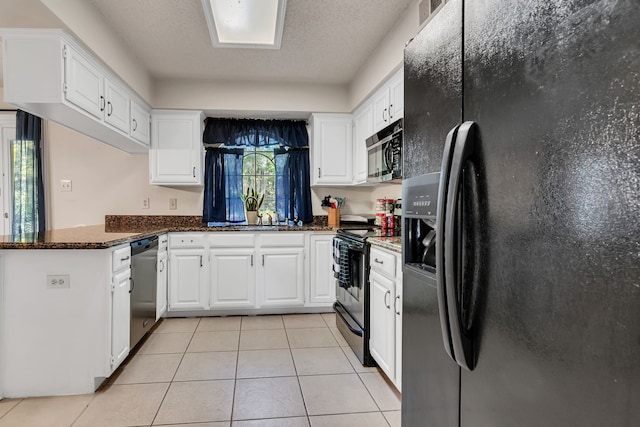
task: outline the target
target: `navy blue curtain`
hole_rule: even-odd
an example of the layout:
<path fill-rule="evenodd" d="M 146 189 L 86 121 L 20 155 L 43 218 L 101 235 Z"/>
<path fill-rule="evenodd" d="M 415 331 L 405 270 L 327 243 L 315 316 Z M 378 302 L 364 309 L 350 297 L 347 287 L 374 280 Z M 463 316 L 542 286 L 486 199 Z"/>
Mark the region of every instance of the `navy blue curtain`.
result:
<path fill-rule="evenodd" d="M 45 209 L 44 190 L 42 170 L 42 153 L 41 148 L 42 120 L 38 117 L 18 109 L 16 116 L 16 139 L 10 143 L 13 196 L 12 234 L 17 235 L 42 231 L 46 230 L 45 217 Z"/>
<path fill-rule="evenodd" d="M 288 149 L 280 149 L 274 150 L 277 171 L 276 182 L 276 205 L 279 213 L 281 212 L 288 218 L 293 219 L 297 218 L 305 222 L 309 222 L 313 221 L 310 188 L 310 168 L 308 148 L 290 148 Z"/>
<path fill-rule="evenodd" d="M 242 189 L 242 170 L 244 149 L 240 148 L 207 148 L 205 160 L 205 178 L 203 222 L 244 222 L 244 211 L 242 201 L 239 196 Z"/>
<path fill-rule="evenodd" d="M 291 120 L 222 119 L 218 118 L 207 118 L 203 138 L 204 144 L 222 144 L 228 149 L 239 146 L 254 147 L 274 147 L 276 170 L 276 208 L 280 218 L 298 219 L 310 223 L 313 219 L 311 204 L 309 151 L 308 134 L 305 121 Z M 212 174 L 212 180 L 210 184 L 205 173 L 204 222 L 234 222 L 238 221 L 228 209 L 216 208 L 211 205 L 224 197 L 226 204 L 232 203 L 229 194 L 235 194 L 242 208 L 238 192 L 242 191 L 241 162 L 240 165 L 240 177 L 235 180 L 229 180 L 227 173 Z M 209 164 L 215 161 L 226 162 L 225 158 L 214 159 L 213 154 L 209 157 L 209 150 L 207 148 L 206 171 L 214 167 Z M 230 162 L 237 162 L 237 159 L 228 158 Z M 217 167 L 227 169 L 227 164 Z M 216 214 L 207 215 L 209 211 Z M 224 213 L 226 219 L 221 219 Z M 235 163 L 234 168 L 239 167 Z"/>

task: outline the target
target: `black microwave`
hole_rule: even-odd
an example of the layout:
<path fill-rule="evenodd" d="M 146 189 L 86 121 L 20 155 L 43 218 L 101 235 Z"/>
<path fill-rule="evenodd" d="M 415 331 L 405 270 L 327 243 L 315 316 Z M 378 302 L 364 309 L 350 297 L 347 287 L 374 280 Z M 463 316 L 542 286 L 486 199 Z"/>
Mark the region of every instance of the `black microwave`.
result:
<path fill-rule="evenodd" d="M 367 182 L 373 183 L 397 180 L 402 178 L 402 157 L 403 135 L 403 120 L 400 119 L 381 130 L 366 140 L 367 152 L 368 160 L 367 165 Z"/>

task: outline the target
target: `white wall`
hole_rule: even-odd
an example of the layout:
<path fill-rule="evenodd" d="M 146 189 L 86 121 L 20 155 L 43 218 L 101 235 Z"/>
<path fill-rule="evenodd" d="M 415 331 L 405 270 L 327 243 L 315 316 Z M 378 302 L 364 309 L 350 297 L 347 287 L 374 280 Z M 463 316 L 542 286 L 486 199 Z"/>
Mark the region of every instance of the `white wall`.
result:
<path fill-rule="evenodd" d="M 45 132 L 45 183 L 48 199 L 48 228 L 63 228 L 84 225 L 104 224 L 104 215 L 202 215 L 203 201 L 203 187 L 162 187 L 149 184 L 148 156 L 127 154 L 55 123 L 47 122 Z M 401 186 L 396 184 L 385 184 L 375 187 L 312 187 L 313 215 L 326 215 L 326 211 L 319 205 L 325 195 L 347 197 L 343 213 L 374 213 L 375 198 L 401 198 Z M 60 192 L 60 181 L 64 179 L 72 180 L 72 192 Z M 178 198 L 178 210 L 168 210 L 169 198 Z M 150 209 L 142 209 L 142 199 L 150 198 Z"/>
<path fill-rule="evenodd" d="M 154 108 L 206 110 L 209 116 L 213 116 L 220 112 L 219 116 L 294 118 L 307 118 L 311 112 L 350 112 L 348 103 L 346 86 L 334 85 L 273 83 L 272 84 L 249 82 L 176 80 L 165 80 L 159 82 L 156 87 Z"/>
<path fill-rule="evenodd" d="M 45 184 L 48 188 L 49 204 L 49 228 L 62 228 L 83 225 L 103 224 L 105 214 L 146 215 L 202 215 L 202 187 L 188 188 L 172 188 L 149 185 L 148 156 L 128 154 L 61 126 L 47 121 L 45 147 Z M 60 182 L 63 178 L 72 180 L 72 192 L 60 192 Z M 168 210 L 169 198 L 178 198 L 178 210 Z M 145 196 L 150 198 L 150 209 L 142 209 L 142 200 Z"/>
<path fill-rule="evenodd" d="M 15 106 L 13 106 L 4 102 L 3 86 L 0 86 L 0 109 L 15 109 Z"/>
<path fill-rule="evenodd" d="M 414 0 L 407 9 L 374 52 L 360 68 L 356 75 L 349 85 L 348 94 L 349 111 L 353 111 L 386 79 L 394 72 L 402 66 L 404 59 L 404 47 L 420 30 L 418 6 L 420 0 Z"/>
<path fill-rule="evenodd" d="M 130 54 L 129 50 L 105 23 L 102 17 L 89 1 L 83 0 L 39 0 L 54 13 L 77 37 L 81 41 L 100 58 L 136 92 L 151 105 L 153 104 L 153 82 L 148 72 L 134 56 Z"/>

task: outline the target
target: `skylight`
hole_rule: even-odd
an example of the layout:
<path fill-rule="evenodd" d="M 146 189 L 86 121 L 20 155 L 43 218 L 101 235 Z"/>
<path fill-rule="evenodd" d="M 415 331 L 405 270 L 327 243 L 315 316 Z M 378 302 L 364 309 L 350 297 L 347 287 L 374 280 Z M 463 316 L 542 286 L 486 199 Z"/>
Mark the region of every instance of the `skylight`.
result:
<path fill-rule="evenodd" d="M 286 0 L 202 0 L 203 7 L 213 47 L 280 49 L 286 4 Z"/>

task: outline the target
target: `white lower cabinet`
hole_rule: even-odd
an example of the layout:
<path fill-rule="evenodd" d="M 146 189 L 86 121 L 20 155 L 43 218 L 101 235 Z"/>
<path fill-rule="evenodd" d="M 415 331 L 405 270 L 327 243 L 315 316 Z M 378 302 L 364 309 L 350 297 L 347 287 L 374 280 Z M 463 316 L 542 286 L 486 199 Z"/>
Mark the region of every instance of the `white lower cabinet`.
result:
<path fill-rule="evenodd" d="M 382 370 L 386 372 L 390 378 L 395 378 L 395 329 L 393 304 L 395 293 L 395 282 L 377 273 L 372 271 L 370 275 L 370 323 L 371 327 L 370 342 L 370 350 L 372 355 Z"/>
<path fill-rule="evenodd" d="M 169 233 L 169 256 L 168 311 L 179 312 L 197 310 L 225 311 L 233 314 L 233 310 L 248 310 L 258 313 L 263 309 L 267 310 L 311 307 L 316 308 L 331 307 L 335 300 L 335 280 L 332 273 L 332 234 L 316 234 L 293 231 L 252 233 L 246 232 Z"/>
<path fill-rule="evenodd" d="M 209 291 L 207 273 L 206 253 L 203 247 L 195 249 L 180 249 L 170 250 L 169 287 L 169 311 L 182 310 L 200 310 L 208 308 Z"/>
<path fill-rule="evenodd" d="M 260 286 L 260 291 L 258 304 L 263 307 L 272 306 L 284 307 L 293 306 L 304 306 L 304 248 L 261 248 L 260 253 L 261 263 L 258 269 L 258 274 Z"/>
<path fill-rule="evenodd" d="M 131 250 L 129 245 L 117 247 L 111 251 L 111 263 L 110 324 L 110 346 L 109 367 L 108 372 L 111 373 L 120 365 L 129 354 L 130 350 L 130 321 L 131 309 L 130 300 L 131 278 Z"/>
<path fill-rule="evenodd" d="M 112 277 L 111 302 L 111 354 L 110 359 L 111 371 L 114 371 L 128 355 L 130 351 L 130 296 L 129 292 L 130 288 L 130 270 L 129 268 Z"/>
<path fill-rule="evenodd" d="M 401 368 L 402 306 L 402 285 L 401 258 L 399 254 L 376 247 L 372 247 L 370 256 L 371 262 L 370 285 L 370 350 L 373 357 L 392 382 L 400 389 L 401 385 Z"/>
<path fill-rule="evenodd" d="M 215 248 L 210 250 L 210 290 L 211 294 L 210 305 L 211 309 L 251 308 L 255 306 L 255 273 L 254 264 L 256 251 L 252 248 Z"/>
<path fill-rule="evenodd" d="M 166 234 L 159 236 L 158 243 L 157 275 L 156 302 L 156 321 L 166 313 L 168 304 L 168 249 L 168 237 Z"/>
<path fill-rule="evenodd" d="M 310 237 L 309 249 L 310 253 L 309 280 L 309 304 L 315 304 L 332 305 L 336 299 L 336 280 L 333 274 L 333 234 L 312 234 Z"/>

